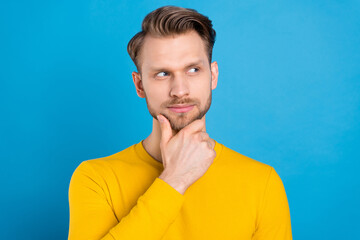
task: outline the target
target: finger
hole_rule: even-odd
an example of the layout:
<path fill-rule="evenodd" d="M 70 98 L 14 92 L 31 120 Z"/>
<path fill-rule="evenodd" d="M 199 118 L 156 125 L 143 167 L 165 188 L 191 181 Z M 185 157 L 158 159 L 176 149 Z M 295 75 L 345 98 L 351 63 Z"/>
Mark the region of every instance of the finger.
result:
<path fill-rule="evenodd" d="M 187 131 L 191 133 L 200 132 L 201 132 L 204 127 L 205 129 L 205 120 L 203 119 L 199 119 L 201 120 L 196 120 L 191 123 L 182 129 L 181 131 Z"/>
<path fill-rule="evenodd" d="M 209 137 L 208 133 L 207 133 L 203 131 L 198 133 L 199 135 L 200 140 L 203 141 L 208 141 L 210 137 Z"/>
<path fill-rule="evenodd" d="M 167 118 L 160 114 L 157 117 L 158 120 L 160 124 L 161 136 L 160 144 L 162 145 L 166 145 L 172 137 L 172 131 L 171 126 Z"/>
<path fill-rule="evenodd" d="M 216 148 L 215 147 L 215 140 L 214 140 L 210 138 L 209 139 L 208 141 L 211 148 L 212 149 Z"/>

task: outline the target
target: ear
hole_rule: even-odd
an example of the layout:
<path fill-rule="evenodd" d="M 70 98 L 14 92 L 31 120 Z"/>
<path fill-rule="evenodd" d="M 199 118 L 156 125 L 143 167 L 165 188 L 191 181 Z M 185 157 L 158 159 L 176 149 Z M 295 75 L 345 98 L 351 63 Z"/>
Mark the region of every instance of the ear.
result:
<path fill-rule="evenodd" d="M 142 82 L 141 77 L 141 75 L 140 74 L 136 72 L 132 72 L 132 76 L 134 84 L 136 89 L 137 95 L 141 98 L 145 98 L 145 95 Z"/>
<path fill-rule="evenodd" d="M 218 77 L 218 66 L 216 61 L 215 60 L 212 64 L 211 62 L 211 72 L 212 90 L 213 90 L 217 87 Z"/>

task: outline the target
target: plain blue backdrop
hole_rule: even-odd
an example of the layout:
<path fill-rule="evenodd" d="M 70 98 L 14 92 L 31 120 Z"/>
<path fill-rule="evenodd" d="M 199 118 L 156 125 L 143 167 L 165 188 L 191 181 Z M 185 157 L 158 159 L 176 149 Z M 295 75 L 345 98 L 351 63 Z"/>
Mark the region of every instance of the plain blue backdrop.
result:
<path fill-rule="evenodd" d="M 1 160 L 0 239 L 67 239 L 69 221 L 68 188 L 72 173 L 82 161 L 105 156 L 115 153 L 146 138 L 151 131 L 152 118 L 148 112 L 145 100 L 137 97 L 130 74 L 136 69 L 126 51 L 126 46 L 131 37 L 140 30 L 141 23 L 146 14 L 162 5 L 176 5 L 195 9 L 212 19 L 217 36 L 212 59 L 218 62 L 220 71 L 218 86 L 213 92 L 213 103 L 207 115 L 207 129 L 210 135 L 219 142 L 245 155 L 274 167 L 282 179 L 288 196 L 294 239 L 359 239 L 360 189 L 359 183 L 360 137 L 360 1 L 305 0 L 299 1 L 193 1 L 95 1 L 0 1 L 0 114 Z"/>

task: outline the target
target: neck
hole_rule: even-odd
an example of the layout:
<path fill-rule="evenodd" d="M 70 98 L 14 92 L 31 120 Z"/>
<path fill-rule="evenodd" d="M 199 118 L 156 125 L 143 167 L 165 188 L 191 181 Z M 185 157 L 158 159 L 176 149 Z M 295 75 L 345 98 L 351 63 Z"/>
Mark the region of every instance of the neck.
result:
<path fill-rule="evenodd" d="M 145 149 L 149 154 L 151 156 L 155 159 L 160 162 L 162 162 L 162 158 L 160 146 L 161 132 L 159 121 L 153 118 L 153 122 L 152 131 L 150 135 L 143 141 L 143 145 Z M 201 130 L 204 132 L 206 132 L 206 126 L 203 126 L 205 127 Z M 175 133 L 177 132 L 173 131 L 173 135 L 177 134 Z M 204 121 L 205 121 L 205 114 L 203 117 Z"/>

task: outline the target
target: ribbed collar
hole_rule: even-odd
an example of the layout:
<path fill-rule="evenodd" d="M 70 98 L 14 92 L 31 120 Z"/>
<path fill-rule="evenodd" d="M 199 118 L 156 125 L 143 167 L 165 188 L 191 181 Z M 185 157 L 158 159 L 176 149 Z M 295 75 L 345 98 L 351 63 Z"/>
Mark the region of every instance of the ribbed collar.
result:
<path fill-rule="evenodd" d="M 144 141 L 142 139 L 142 141 L 134 145 L 134 147 L 135 151 L 140 158 L 144 161 L 149 163 L 153 166 L 157 168 L 162 170 L 163 168 L 163 164 L 152 157 L 145 149 L 142 142 Z M 223 145 L 214 140 L 215 141 L 215 145 L 214 149 L 216 152 L 216 156 L 213 162 L 216 162 L 217 160 L 220 156 L 223 149 Z"/>

